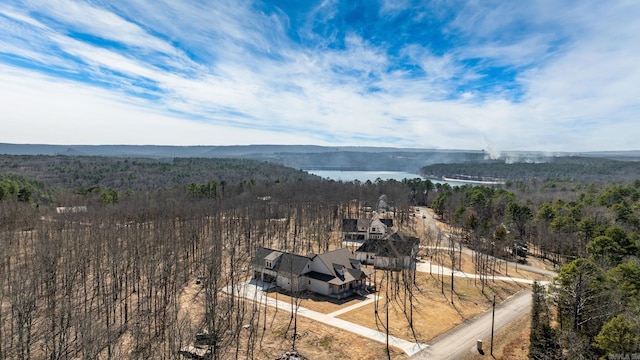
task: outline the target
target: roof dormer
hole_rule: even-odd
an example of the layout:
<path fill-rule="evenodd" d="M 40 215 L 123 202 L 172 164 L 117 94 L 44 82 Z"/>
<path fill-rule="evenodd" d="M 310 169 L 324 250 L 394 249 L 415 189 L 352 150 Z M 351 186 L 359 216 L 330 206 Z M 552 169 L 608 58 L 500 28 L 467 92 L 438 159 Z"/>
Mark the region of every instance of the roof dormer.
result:
<path fill-rule="evenodd" d="M 269 269 L 273 269 L 276 265 L 277 261 L 282 254 L 283 253 L 276 251 L 274 251 L 265 257 L 265 268 Z"/>

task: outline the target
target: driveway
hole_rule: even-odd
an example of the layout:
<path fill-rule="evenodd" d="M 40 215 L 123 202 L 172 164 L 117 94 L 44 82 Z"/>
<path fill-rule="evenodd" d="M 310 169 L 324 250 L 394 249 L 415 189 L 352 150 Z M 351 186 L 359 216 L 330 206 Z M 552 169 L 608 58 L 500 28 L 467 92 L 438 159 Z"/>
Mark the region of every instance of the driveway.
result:
<path fill-rule="evenodd" d="M 334 317 L 344 312 L 338 311 L 328 314 L 324 314 L 302 307 L 298 307 L 297 314 L 334 327 L 357 334 L 363 337 L 385 344 L 387 340 L 387 334 L 382 332 Z M 236 287 L 236 295 L 241 296 L 254 301 L 265 302 L 269 305 L 285 311 L 291 311 L 291 303 L 280 301 L 267 297 L 263 290 L 263 284 L 255 279 Z M 408 341 L 389 335 L 388 340 L 390 345 L 400 349 L 408 355 L 412 355 L 425 348 L 427 344 L 416 343 Z M 363 303 L 350 306 L 349 310 L 366 305 L 374 300 L 368 297 Z M 231 294 L 231 288 L 227 287 L 224 291 Z"/>
<path fill-rule="evenodd" d="M 474 279 L 482 279 L 481 275 L 478 274 L 468 273 L 456 270 L 452 272 L 450 268 L 435 264 L 431 266 L 429 261 L 423 261 L 416 264 L 416 271 L 426 273 L 430 272 L 433 274 L 443 274 L 448 276 L 453 273 L 453 277 L 458 277 Z M 535 280 L 530 280 L 526 279 L 516 278 L 508 276 L 488 276 L 487 278 L 491 280 L 506 281 L 510 281 L 520 283 L 529 284 L 533 284 Z M 546 285 L 550 281 L 538 281 L 538 283 Z"/>

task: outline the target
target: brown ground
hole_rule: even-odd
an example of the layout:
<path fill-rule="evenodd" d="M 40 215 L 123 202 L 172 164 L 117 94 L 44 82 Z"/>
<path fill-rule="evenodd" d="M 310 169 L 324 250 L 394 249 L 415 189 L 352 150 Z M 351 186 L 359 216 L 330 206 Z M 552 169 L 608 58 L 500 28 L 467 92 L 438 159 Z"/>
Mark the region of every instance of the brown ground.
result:
<path fill-rule="evenodd" d="M 451 305 L 451 276 L 444 276 L 444 294 L 442 294 L 442 281 L 434 275 L 433 277 L 428 274 L 417 274 L 416 281 L 421 292 L 416 294 L 414 302 L 413 321 L 415 336 L 409 326 L 408 316 L 403 311 L 404 295 L 401 287 L 400 292 L 390 304 L 389 317 L 390 334 L 409 341 L 428 342 L 436 336 L 449 330 L 462 322 L 475 316 L 489 309 L 495 293 L 497 302 L 500 302 L 527 286 L 508 282 L 497 281 L 485 285 L 485 291 L 483 295 L 480 282 L 471 280 L 458 278 L 454 278 L 454 301 Z M 370 328 L 383 330 L 386 323 L 385 297 L 383 288 L 378 303 L 378 321 L 376 321 L 375 312 L 376 306 L 372 303 L 338 317 Z"/>
<path fill-rule="evenodd" d="M 341 301 L 315 295 L 303 295 L 298 301 L 299 306 L 324 314 L 328 314 L 346 307 L 360 303 L 363 300 L 359 298 L 352 298 Z M 270 292 L 267 296 L 274 299 L 288 303 L 292 302 L 291 297 L 285 294 L 277 292 Z"/>
<path fill-rule="evenodd" d="M 366 359 L 370 360 L 381 359 L 387 359 L 385 345 L 381 343 L 362 338 L 358 335 L 310 320 L 300 316 L 297 320 L 297 332 L 300 336 L 296 341 L 296 348 L 300 354 L 310 359 Z M 253 354 L 248 354 L 241 344 L 237 357 L 233 347 L 224 358 L 232 359 L 236 358 L 273 359 L 292 348 L 293 322 L 289 328 L 291 317 L 289 312 L 268 307 L 266 315 L 261 313 L 264 320 L 259 321 L 267 326 L 264 334 L 259 328 L 257 344 Z M 203 316 L 201 287 L 193 283 L 186 287 L 181 297 L 182 304 L 180 316 L 185 321 L 190 321 L 193 325 L 190 330 L 193 335 L 197 330 L 195 326 Z M 391 359 L 406 359 L 407 355 L 399 349 L 391 348 Z M 249 330 L 243 330 L 244 339 L 249 334 Z M 285 300 L 285 295 L 279 294 L 277 298 Z"/>
<path fill-rule="evenodd" d="M 384 344 L 363 338 L 357 335 L 334 328 L 300 316 L 297 322 L 300 337 L 296 343 L 296 349 L 303 355 L 309 359 L 386 359 L 387 357 Z M 260 359 L 273 359 L 291 347 L 293 330 L 286 331 L 290 318 L 290 314 L 279 310 L 277 316 L 273 317 L 275 309 L 270 307 L 266 319 L 275 319 L 266 333 L 261 347 L 256 351 L 255 358 Z M 398 349 L 391 349 L 391 359 L 404 359 L 408 356 Z"/>
<path fill-rule="evenodd" d="M 415 339 L 409 327 L 407 317 L 402 313 L 403 293 L 402 288 L 390 306 L 390 334 L 411 341 L 427 342 L 442 333 L 490 308 L 491 300 L 494 292 L 500 302 L 525 286 L 504 282 L 491 282 L 485 286 L 485 295 L 482 295 L 480 281 L 454 278 L 454 305 L 450 299 L 450 277 L 444 276 L 444 296 L 441 291 L 442 283 L 439 278 L 425 274 L 416 274 L 416 281 L 421 292 L 416 295 L 413 316 Z M 357 335 L 310 320 L 300 316 L 297 321 L 299 338 L 296 342 L 296 349 L 303 355 L 310 359 L 386 359 L 385 344 L 365 339 Z M 291 317 L 289 312 L 268 307 L 266 317 L 266 332 L 258 331 L 263 340 L 258 342 L 255 352 L 251 355 L 241 348 L 237 356 L 241 358 L 272 359 L 291 348 L 292 342 L 293 326 L 287 331 Z M 182 292 L 180 316 L 185 325 L 185 334 L 194 334 L 203 315 L 201 286 L 192 283 Z M 338 317 L 375 329 L 374 303 Z M 328 313 L 356 303 L 361 300 L 351 300 L 341 305 L 317 299 L 303 299 L 301 305 L 323 313 Z M 380 291 L 379 326 L 386 321 L 386 314 L 383 307 L 385 300 L 384 291 Z M 392 359 L 403 359 L 407 357 L 400 349 L 392 349 Z M 286 295 L 278 294 L 278 300 L 291 301 Z M 235 347 L 228 357 L 236 358 Z M 379 283 L 383 277 L 380 271 L 376 277 Z M 276 297 L 273 293 L 268 296 Z"/>
<path fill-rule="evenodd" d="M 483 339 L 483 345 L 484 355 L 477 353 L 464 356 L 459 360 L 502 359 L 506 360 L 517 359 L 527 359 L 528 355 L 530 326 L 530 312 L 515 321 L 494 334 L 494 340 L 493 357 L 491 356 L 490 349 L 491 338 Z"/>
<path fill-rule="evenodd" d="M 532 272 L 524 270 L 519 267 L 516 272 L 515 264 L 511 263 L 508 264 L 508 269 L 506 269 L 505 264 L 501 259 L 496 263 L 495 272 L 490 272 L 495 276 L 509 276 L 515 278 L 519 278 L 531 280 L 550 280 L 542 275 Z M 451 259 L 448 250 L 440 250 L 439 252 L 431 249 L 422 249 L 422 258 L 427 261 L 431 259 L 431 255 L 433 255 L 433 272 L 437 272 L 436 265 L 442 264 L 444 267 L 451 268 Z M 456 252 L 455 269 L 468 273 L 477 273 L 472 254 L 463 252 L 461 262 L 458 257 L 459 252 Z M 530 257 L 528 260 L 530 265 L 537 266 L 540 260 Z"/>
<path fill-rule="evenodd" d="M 505 266 L 505 260 L 499 260 L 496 265 L 494 276 L 508 276 L 532 280 L 550 280 L 544 276 L 518 268 L 516 272 L 516 265 L 512 263 L 508 264 L 508 270 Z M 451 260 L 449 250 L 435 249 L 422 249 L 420 253 L 425 260 L 429 260 L 433 255 L 433 264 L 443 264 L 441 265 L 451 268 Z M 462 260 L 459 259 L 460 252 L 456 252 L 455 269 L 470 273 L 477 273 L 476 267 L 474 262 L 473 255 L 465 252 L 462 253 Z M 411 235 L 420 237 L 422 245 L 433 246 L 438 245 L 435 243 L 431 243 L 424 237 L 424 222 L 421 217 L 415 217 L 414 225 L 414 229 L 407 229 Z M 535 266 L 542 269 L 553 270 L 552 262 L 529 256 L 527 259 L 527 265 Z M 435 220 L 436 224 L 443 232 L 451 234 L 455 229 L 448 224 Z M 421 212 L 432 218 L 434 217 L 433 209 L 427 208 L 422 208 Z M 422 235 L 417 233 L 421 231 Z"/>

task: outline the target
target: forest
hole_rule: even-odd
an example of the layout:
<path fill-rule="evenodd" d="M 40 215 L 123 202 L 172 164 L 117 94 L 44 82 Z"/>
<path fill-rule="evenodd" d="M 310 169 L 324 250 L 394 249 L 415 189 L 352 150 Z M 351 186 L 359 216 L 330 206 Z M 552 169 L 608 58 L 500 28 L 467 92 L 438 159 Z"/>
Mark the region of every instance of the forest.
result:
<path fill-rule="evenodd" d="M 20 175 L 4 174 L 0 182 L 0 188 L 5 189 L 0 208 L 0 359 L 65 359 L 86 358 L 177 359 L 180 347 L 193 343 L 196 333 L 205 327 L 215 338 L 213 358 L 258 358 L 267 315 L 260 311 L 261 304 L 222 293 L 220 289 L 244 281 L 252 254 L 258 246 L 271 246 L 290 251 L 300 252 L 327 247 L 330 230 L 339 228 L 342 217 L 352 216 L 351 199 L 361 199 L 362 204 L 374 204 L 382 192 L 406 208 L 408 203 L 401 186 L 386 183 L 369 186 L 322 181 L 294 170 L 275 165 L 236 160 L 222 160 L 216 169 L 222 176 L 203 181 L 139 191 L 120 190 L 93 183 L 80 183 L 78 188 L 60 188 Z M 184 288 L 201 280 L 208 306 L 201 317 L 184 316 L 180 298 Z M 71 159 L 78 168 L 93 169 L 95 159 Z M 58 207 L 87 209 L 83 211 L 56 211 Z M 247 177 L 235 177 L 241 168 Z M 51 174 L 43 171 L 40 176 L 48 179 Z"/>
<path fill-rule="evenodd" d="M 483 252 L 492 254 L 516 244 L 526 244 L 530 255 L 552 260 L 559 275 L 547 290 L 540 286 L 534 287 L 530 359 L 595 359 L 609 355 L 630 356 L 640 351 L 640 182 L 595 184 L 549 179 L 544 181 L 520 181 L 508 183 L 503 187 L 464 186 L 460 187 L 438 186 L 428 188 L 436 191 L 431 205 L 438 214 L 461 231 L 464 241 Z"/>
<path fill-rule="evenodd" d="M 411 206 L 431 206 L 438 216 L 456 230 L 456 240 L 484 254 L 511 259 L 514 244 L 527 245 L 530 255 L 553 261 L 559 276 L 549 287 L 534 286 L 530 358 L 585 359 L 640 352 L 640 178 L 588 181 L 565 175 L 510 180 L 503 185 L 453 187 L 418 178 L 360 183 L 323 180 L 300 171 L 268 163 L 237 159 L 185 159 L 164 161 L 117 158 L 42 156 L 3 156 L 0 172 L 0 358 L 13 359 L 148 359 L 178 359 L 178 349 L 192 342 L 197 331 L 209 329 L 214 359 L 267 358 L 265 337 L 271 320 L 258 303 L 219 290 L 243 282 L 253 253 L 259 245 L 300 253 L 335 247 L 333 235 L 343 219 L 358 215 L 363 207 L 375 207 L 382 194 L 393 208 L 399 226 L 408 226 Z M 207 301 L 202 314 L 185 316 L 183 289 L 198 281 Z M 83 211 L 57 211 L 57 207 L 83 207 Z"/>
<path fill-rule="evenodd" d="M 53 189 L 88 189 L 96 186 L 113 189 L 117 191 L 145 191 L 167 189 L 177 186 L 183 186 L 193 183 L 216 181 L 220 183 L 229 183 L 275 181 L 292 181 L 319 178 L 302 171 L 283 166 L 256 160 L 219 158 L 167 158 L 163 159 L 147 158 L 133 158 L 90 156 L 40 155 L 0 155 L 0 174 L 7 176 L 22 176 L 29 181 L 39 181 Z M 50 194 L 46 194 L 45 200 L 50 199 Z M 43 193 L 38 193 L 37 200 Z"/>

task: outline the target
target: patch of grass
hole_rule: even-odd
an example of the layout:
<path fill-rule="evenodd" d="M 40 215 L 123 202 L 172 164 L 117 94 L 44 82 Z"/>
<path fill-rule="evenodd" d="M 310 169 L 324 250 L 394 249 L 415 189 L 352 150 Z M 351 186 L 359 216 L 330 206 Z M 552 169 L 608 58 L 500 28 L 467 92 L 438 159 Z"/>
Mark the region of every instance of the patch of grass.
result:
<path fill-rule="evenodd" d="M 331 349 L 331 345 L 333 341 L 333 336 L 329 335 L 326 335 L 319 339 L 318 345 L 324 349 L 327 350 Z"/>

